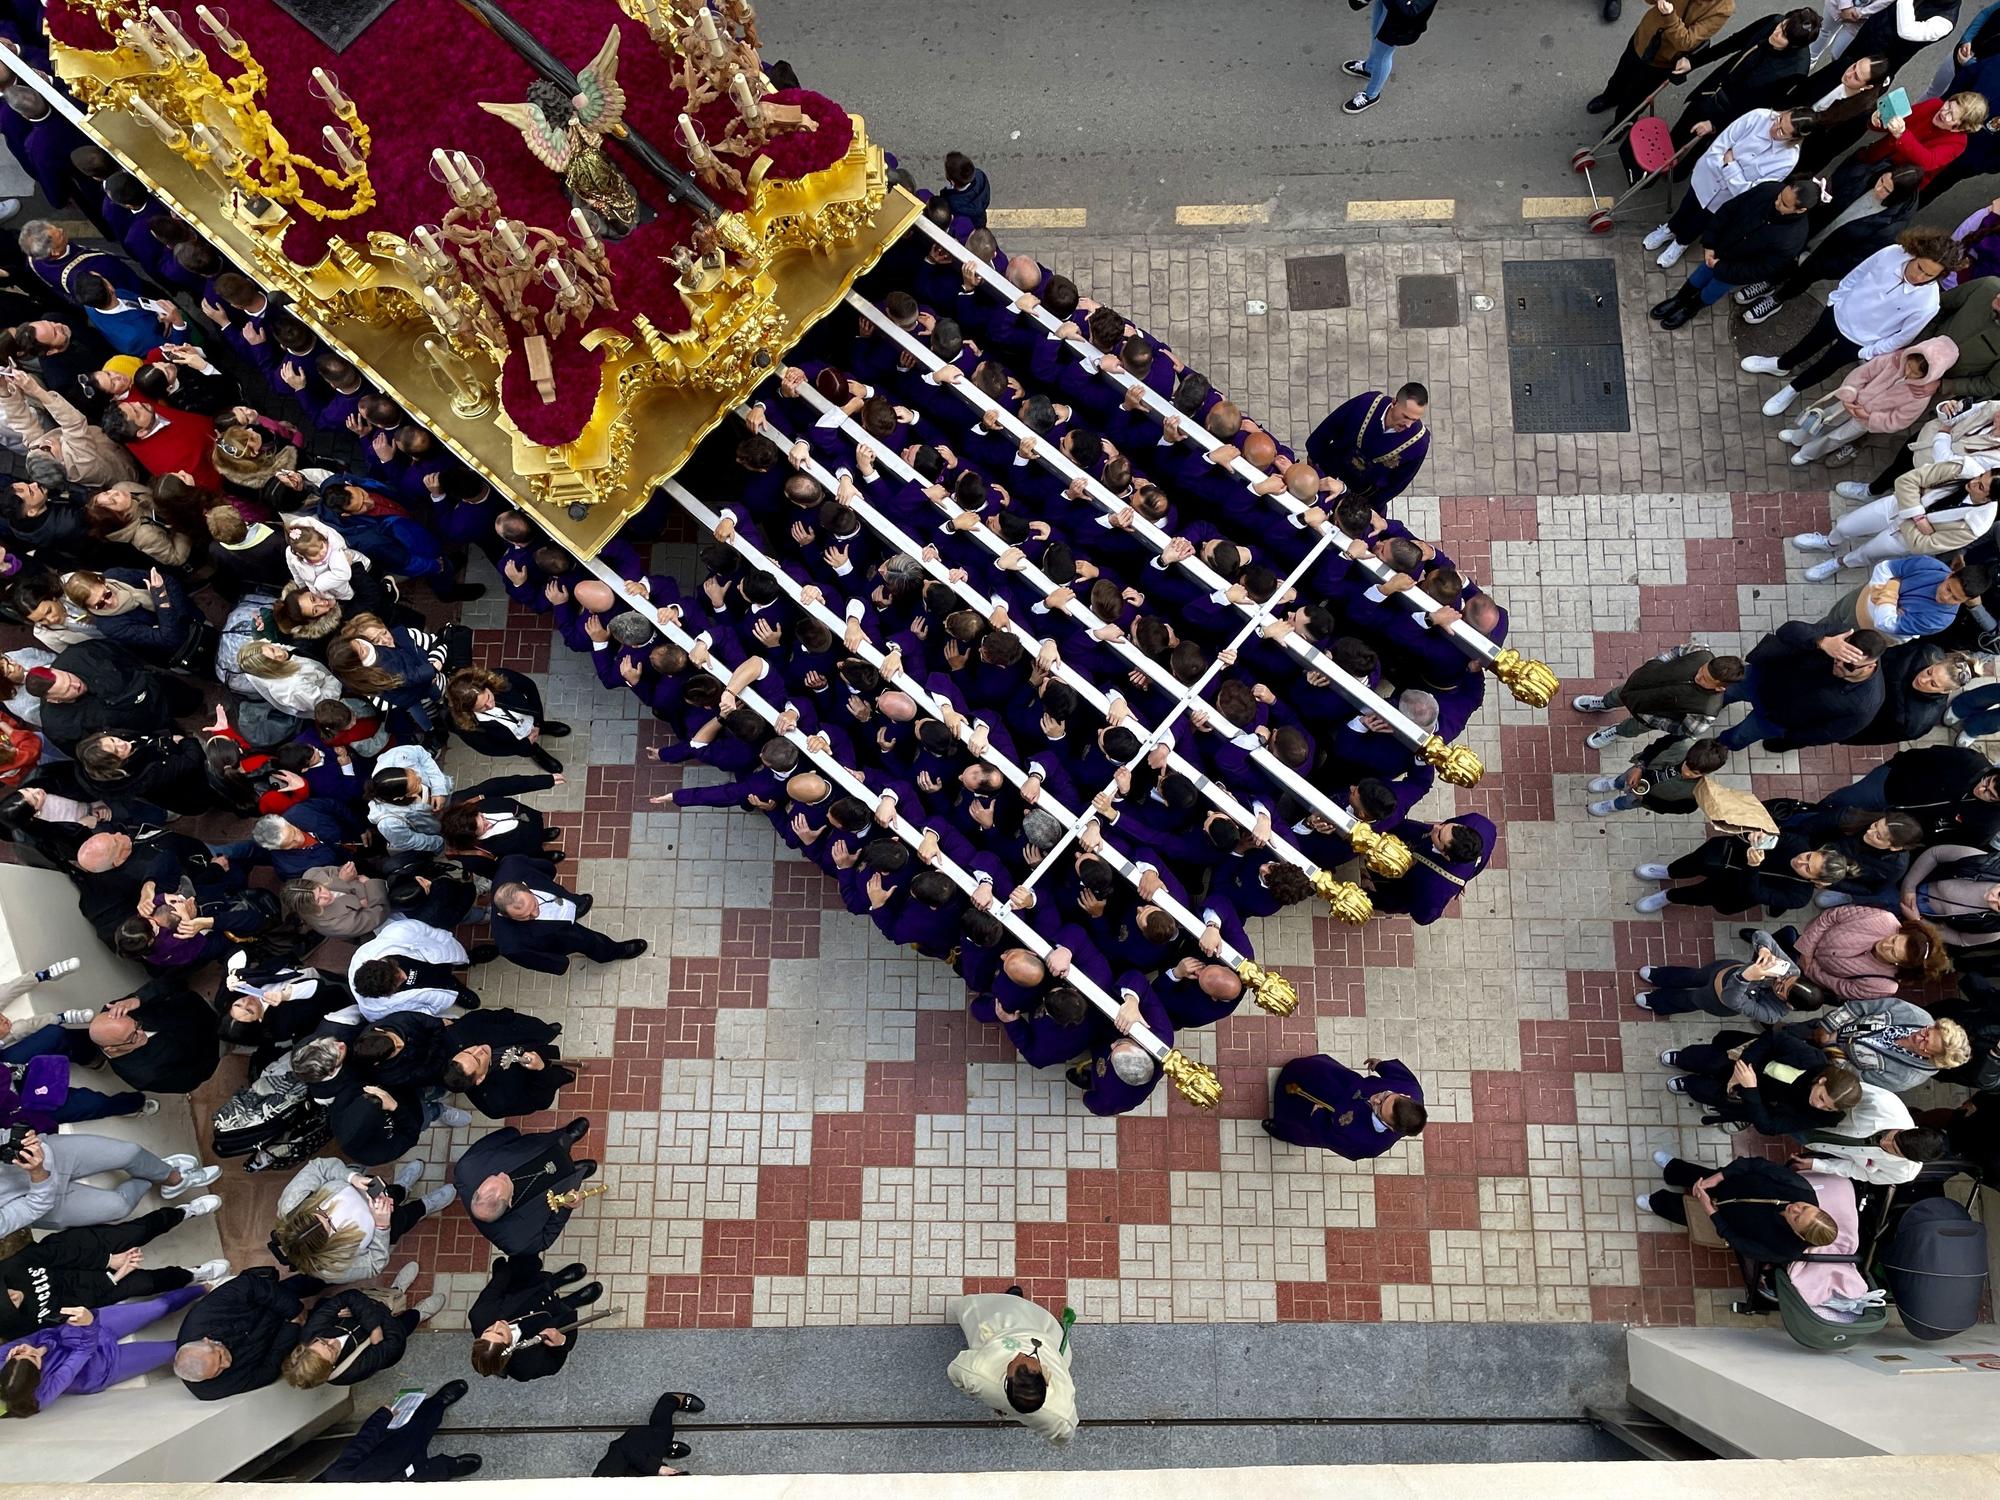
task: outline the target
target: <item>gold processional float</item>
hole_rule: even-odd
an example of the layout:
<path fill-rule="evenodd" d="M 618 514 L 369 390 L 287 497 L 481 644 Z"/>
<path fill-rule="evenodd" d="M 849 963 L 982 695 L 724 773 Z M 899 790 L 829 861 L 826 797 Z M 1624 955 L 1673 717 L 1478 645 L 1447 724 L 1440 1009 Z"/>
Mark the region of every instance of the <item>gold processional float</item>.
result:
<path fill-rule="evenodd" d="M 49 0 L 53 68 L 86 112 L 84 125 L 150 188 L 576 556 L 589 561 L 921 213 L 921 203 L 887 184 L 885 161 L 859 117 L 804 89 L 776 90 L 764 71 L 751 0 L 384 0 L 238 0 L 235 14 L 198 3 L 192 18 L 139 0 Z M 1210 1109 L 1220 1097 L 1214 1071 L 1146 1035 L 1164 1072 L 1193 1104 Z M 1523 701 L 1546 703 L 1555 683 L 1546 667 L 1503 649 L 1495 673 Z M 1237 972 L 1264 1009 L 1289 1015 L 1298 995 L 1283 974 L 1245 958 Z M 1321 870 L 1314 885 L 1338 918 L 1364 921 L 1369 909 L 1359 889 Z M 1385 837 L 1369 829 L 1355 850 L 1381 867 Z M 658 148 L 633 117 L 642 115 L 669 144 Z"/>

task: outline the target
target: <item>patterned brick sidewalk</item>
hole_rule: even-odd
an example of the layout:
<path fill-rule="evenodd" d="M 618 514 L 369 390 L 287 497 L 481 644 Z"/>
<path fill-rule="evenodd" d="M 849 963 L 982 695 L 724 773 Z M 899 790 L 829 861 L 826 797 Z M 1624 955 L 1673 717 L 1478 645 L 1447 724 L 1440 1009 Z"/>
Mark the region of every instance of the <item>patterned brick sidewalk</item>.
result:
<path fill-rule="evenodd" d="M 1578 714 L 1490 702 L 1466 736 L 1489 768 L 1480 788 L 1436 793 L 1430 807 L 1482 810 L 1504 825 L 1501 851 L 1452 916 L 1421 932 L 1397 917 L 1354 930 L 1300 908 L 1261 925 L 1256 952 L 1296 981 L 1304 1002 L 1290 1019 L 1246 1010 L 1181 1042 L 1223 1078 L 1222 1107 L 1201 1115 L 1161 1088 L 1146 1111 L 1112 1122 L 1085 1115 L 1057 1074 L 1034 1075 L 964 1013 L 962 987 L 944 967 L 889 948 L 750 814 L 649 809 L 644 799 L 680 780 L 653 757 L 656 734 L 533 623 L 486 600 L 469 611 L 483 658 L 543 673 L 553 712 L 574 722 L 569 783 L 550 798 L 601 928 L 653 941 L 645 959 L 554 980 L 496 963 L 477 976 L 486 999 L 562 1018 L 567 1053 L 590 1061 L 559 1115 L 588 1114 L 609 1190 L 574 1218 L 559 1254 L 592 1263 L 623 1323 L 656 1327 L 937 1322 L 949 1297 L 1012 1283 L 1087 1320 L 1711 1320 L 1726 1317 L 1734 1266 L 1635 1210 L 1656 1146 L 1718 1160 L 1728 1146 L 1665 1091 L 1654 1053 L 1701 1028 L 1657 1021 L 1628 1004 L 1636 964 L 1707 954 L 1732 924 L 1634 915 L 1632 863 L 1692 845 L 1700 827 L 1632 813 L 1608 826 L 1585 815 L 1583 781 L 1601 769 Z M 1515 438 L 1509 428 L 1499 323 L 1425 333 L 1394 328 L 1392 271 L 1462 271 L 1469 290 L 1496 290 L 1502 258 L 1608 253 L 1601 243 L 1438 243 L 1348 246 L 1357 309 L 1286 317 L 1282 250 L 1042 246 L 1045 256 L 1166 337 L 1275 429 L 1299 437 L 1337 395 L 1413 376 L 1433 384 L 1438 441 L 1425 485 L 1458 492 L 1401 507 L 1511 607 L 1514 637 L 1564 675 L 1566 698 L 1689 636 L 1740 648 L 1783 619 L 1822 609 L 1832 590 L 1799 585 L 1781 537 L 1823 518 L 1824 492 L 1797 493 L 1715 317 L 1676 344 L 1643 325 L 1663 278 L 1622 256 L 1636 432 L 1607 438 Z M 1426 1082 L 1434 1122 L 1421 1140 L 1363 1167 L 1273 1144 L 1259 1129 L 1272 1068 L 1310 1049 L 1406 1059 Z M 462 1311 L 482 1281 L 488 1249 L 456 1209 L 408 1241 Z M 1738 762 L 1766 790 L 1840 785 L 1871 755 L 1818 751 Z M 472 1131 L 430 1136 L 434 1161 L 462 1152 Z M 1270 301 L 1268 317 L 1245 321 L 1247 297 Z"/>

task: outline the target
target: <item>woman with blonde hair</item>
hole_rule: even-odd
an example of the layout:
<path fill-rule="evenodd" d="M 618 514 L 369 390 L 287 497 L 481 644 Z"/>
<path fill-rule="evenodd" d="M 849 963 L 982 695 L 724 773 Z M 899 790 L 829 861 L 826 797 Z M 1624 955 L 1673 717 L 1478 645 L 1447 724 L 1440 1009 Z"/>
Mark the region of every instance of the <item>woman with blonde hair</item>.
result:
<path fill-rule="evenodd" d="M 1897 1093 L 1905 1093 L 1946 1070 L 1964 1066 L 1972 1057 L 1971 1043 L 1964 1028 L 1955 1020 L 1933 1018 L 1929 1012 L 1909 1002 L 1891 997 L 1850 1002 L 1789 1029 L 1848 1065 L 1864 1082 Z"/>
<path fill-rule="evenodd" d="M 250 681 L 257 694 L 276 709 L 302 719 L 310 719 L 317 704 L 341 696 L 341 682 L 324 666 L 309 657 L 296 655 L 290 647 L 276 641 L 252 639 L 241 643 L 235 665 Z"/>
<path fill-rule="evenodd" d="M 436 1291 L 415 1306 L 395 1314 L 387 1305 L 357 1288 L 349 1288 L 320 1297 L 307 1315 L 300 1340 L 284 1360 L 280 1372 L 285 1383 L 298 1390 L 314 1389 L 327 1384 L 346 1386 L 358 1384 L 398 1363 L 406 1350 L 408 1336 L 443 1308 L 446 1298 Z"/>
<path fill-rule="evenodd" d="M 422 1173 L 422 1162 L 406 1163 L 390 1184 L 334 1158 L 317 1158 L 307 1163 L 282 1192 L 270 1247 L 280 1262 L 297 1271 L 331 1283 L 355 1283 L 379 1278 L 388 1266 L 391 1247 L 428 1213 L 442 1211 L 456 1196 L 449 1184 L 413 1200 L 408 1194 Z M 414 1262 L 398 1273 L 397 1288 L 406 1288 L 415 1276 Z"/>

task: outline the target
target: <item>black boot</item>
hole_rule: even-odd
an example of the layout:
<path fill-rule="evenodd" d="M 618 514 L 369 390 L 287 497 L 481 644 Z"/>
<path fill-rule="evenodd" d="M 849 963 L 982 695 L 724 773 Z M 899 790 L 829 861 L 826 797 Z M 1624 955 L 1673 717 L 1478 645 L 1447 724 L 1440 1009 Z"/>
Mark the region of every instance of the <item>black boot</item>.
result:
<path fill-rule="evenodd" d="M 1675 305 L 1660 321 L 1662 330 L 1671 331 L 1683 327 L 1702 311 L 1704 305 L 1697 293 L 1685 292 Z"/>
<path fill-rule="evenodd" d="M 1621 0 L 1603 0 L 1602 11 L 1602 17 L 1605 23 L 1617 23 L 1622 15 L 1622 5 Z"/>
<path fill-rule="evenodd" d="M 467 1477 L 479 1471 L 483 1464 L 482 1458 L 476 1454 L 463 1454 L 450 1457 L 451 1477 L 455 1479 Z"/>
<path fill-rule="evenodd" d="M 1663 321 L 1680 308 L 1690 293 L 1685 284 L 1670 296 L 1649 309 L 1649 316 L 1655 321 Z"/>

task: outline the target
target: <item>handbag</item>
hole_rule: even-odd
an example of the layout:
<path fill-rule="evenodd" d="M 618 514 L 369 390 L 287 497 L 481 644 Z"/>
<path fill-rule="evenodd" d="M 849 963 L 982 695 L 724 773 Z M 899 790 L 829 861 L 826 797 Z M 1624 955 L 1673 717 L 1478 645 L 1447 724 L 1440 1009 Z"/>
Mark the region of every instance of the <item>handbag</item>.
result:
<path fill-rule="evenodd" d="M 1685 1199 L 1688 1236 L 1694 1244 L 1720 1249 L 1730 1248 L 1715 1226 L 1713 1217 L 1705 1207 L 1690 1194 Z M 1771 1198 L 1733 1198 L 1725 1201 L 1725 1207 L 1729 1204 L 1754 1204 L 1783 1205 L 1794 1200 Z"/>
<path fill-rule="evenodd" d="M 1757 835 L 1774 836 L 1779 832 L 1777 822 L 1763 801 L 1750 792 L 1725 785 L 1712 775 L 1704 777 L 1695 784 L 1695 798 L 1697 805 L 1717 832 L 1747 838 Z"/>

